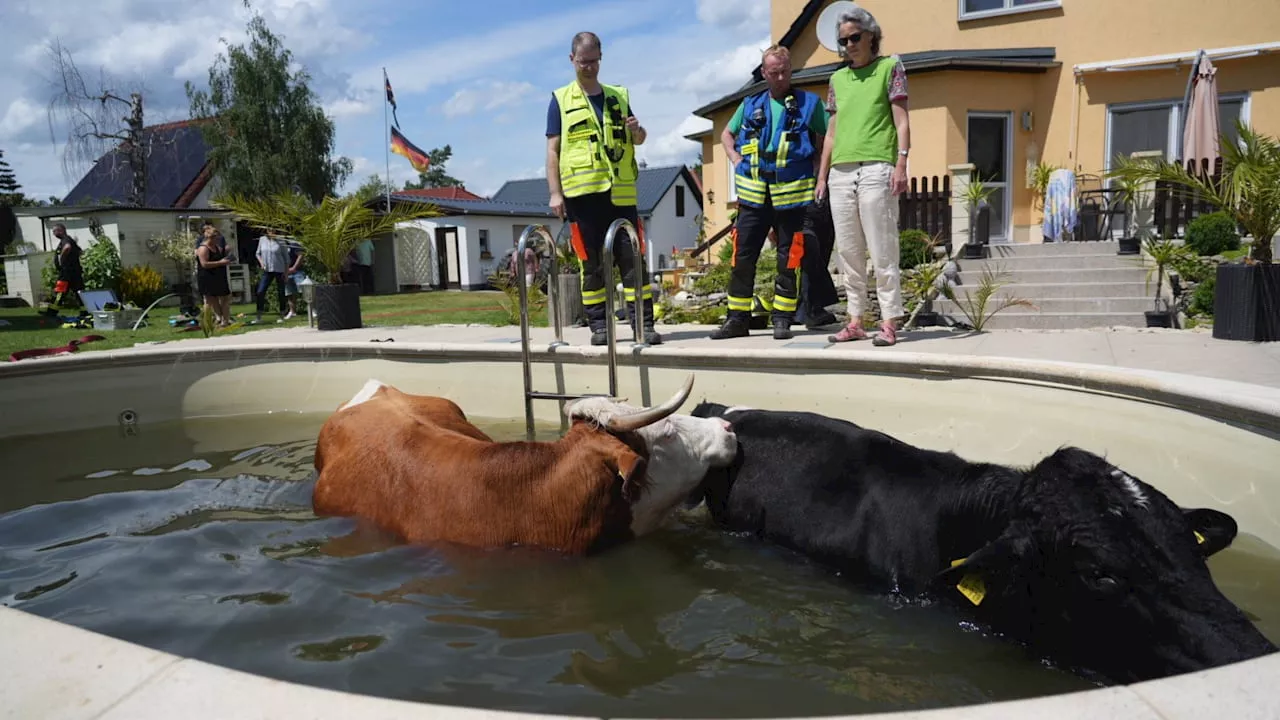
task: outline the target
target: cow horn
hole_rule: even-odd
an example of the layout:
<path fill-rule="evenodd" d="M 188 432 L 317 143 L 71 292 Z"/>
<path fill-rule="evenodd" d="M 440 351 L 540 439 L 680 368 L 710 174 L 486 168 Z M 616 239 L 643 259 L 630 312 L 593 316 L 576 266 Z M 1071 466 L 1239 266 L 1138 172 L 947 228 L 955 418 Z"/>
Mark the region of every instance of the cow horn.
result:
<path fill-rule="evenodd" d="M 625 416 L 611 418 L 608 424 L 608 429 L 617 432 L 632 431 L 659 421 L 675 412 L 685 402 L 691 391 L 695 377 L 691 373 L 681 388 L 667 401 L 661 405 L 651 408 L 647 408 Z"/>

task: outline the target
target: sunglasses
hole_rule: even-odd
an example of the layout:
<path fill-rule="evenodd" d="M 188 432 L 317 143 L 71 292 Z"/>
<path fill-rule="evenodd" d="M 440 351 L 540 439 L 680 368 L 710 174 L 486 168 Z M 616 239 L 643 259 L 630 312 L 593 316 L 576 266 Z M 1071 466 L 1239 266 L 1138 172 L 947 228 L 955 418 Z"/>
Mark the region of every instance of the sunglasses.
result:
<path fill-rule="evenodd" d="M 840 45 L 845 46 L 859 42 L 862 38 L 863 34 L 862 32 L 858 32 L 849 36 L 837 38 Z"/>

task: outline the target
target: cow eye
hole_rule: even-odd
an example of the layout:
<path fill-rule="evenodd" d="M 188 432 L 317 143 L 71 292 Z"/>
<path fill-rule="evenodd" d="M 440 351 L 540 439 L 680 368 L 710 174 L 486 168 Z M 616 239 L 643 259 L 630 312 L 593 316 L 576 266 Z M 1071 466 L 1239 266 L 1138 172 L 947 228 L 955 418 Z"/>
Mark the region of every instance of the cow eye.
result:
<path fill-rule="evenodd" d="M 1098 573 L 1089 578 L 1089 583 L 1095 591 L 1106 593 L 1110 593 L 1115 591 L 1119 588 L 1120 583 L 1115 577 L 1102 573 Z"/>

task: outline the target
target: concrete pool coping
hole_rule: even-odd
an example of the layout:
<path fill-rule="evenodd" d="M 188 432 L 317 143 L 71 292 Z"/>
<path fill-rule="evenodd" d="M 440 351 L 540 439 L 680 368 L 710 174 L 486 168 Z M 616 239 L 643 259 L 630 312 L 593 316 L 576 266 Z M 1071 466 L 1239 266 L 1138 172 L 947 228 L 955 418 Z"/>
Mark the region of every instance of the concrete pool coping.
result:
<path fill-rule="evenodd" d="M 5 712 L 15 717 L 80 718 L 166 718 L 178 713 L 191 718 L 260 717 L 373 718 L 450 717 L 554 717 L 400 701 L 329 690 L 262 677 L 154 650 L 6 607 L 0 609 L 0 630 L 11 650 L 0 664 L 0 697 L 5 698 Z M 619 380 L 633 368 L 768 370 L 775 373 L 833 372 L 938 378 L 1000 379 L 1110 395 L 1182 409 L 1275 434 L 1280 432 L 1280 389 L 1165 372 L 1051 361 L 902 352 L 732 349 L 726 350 L 663 346 L 636 351 L 619 346 Z M 855 717 L 933 720 L 1024 717 L 1033 714 L 1043 718 L 1183 718 L 1201 720 L 1212 713 L 1234 718 L 1280 718 L 1280 691 L 1273 685 L 1280 674 L 1280 654 L 1157 681 L 1024 700 L 932 710 L 863 715 Z M 261 343 L 149 346 L 0 364 L 0 381 L 59 373 L 207 361 L 236 366 L 237 362 L 343 360 L 520 362 L 520 346 L 507 343 L 370 343 L 366 341 L 267 345 Z M 532 348 L 533 360 L 602 366 L 607 358 L 602 347 Z"/>

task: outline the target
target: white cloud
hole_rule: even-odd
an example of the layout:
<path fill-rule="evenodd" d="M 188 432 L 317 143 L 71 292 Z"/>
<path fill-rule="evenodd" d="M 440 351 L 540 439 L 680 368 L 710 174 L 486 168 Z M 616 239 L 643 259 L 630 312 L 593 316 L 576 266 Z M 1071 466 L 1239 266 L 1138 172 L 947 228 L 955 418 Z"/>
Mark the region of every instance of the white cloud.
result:
<path fill-rule="evenodd" d="M 732 30 L 768 28 L 770 23 L 770 0 L 697 0 L 697 18 L 703 23 Z"/>
<path fill-rule="evenodd" d="M 530 83 L 521 81 L 517 82 L 491 81 L 475 83 L 470 87 L 459 89 L 443 104 L 442 109 L 445 117 L 455 117 L 469 115 L 481 110 L 494 111 L 520 104 L 534 94 L 538 90 Z"/>
<path fill-rule="evenodd" d="M 644 145 L 637 148 L 637 155 L 651 166 L 663 166 L 677 164 L 692 164 L 702 147 L 700 143 L 688 140 L 685 136 L 692 133 L 709 128 L 712 124 L 707 119 L 689 115 L 675 127 L 656 137 L 647 137 Z"/>
<path fill-rule="evenodd" d="M 37 105 L 23 96 L 11 101 L 0 122 L 0 139 L 7 140 L 16 136 L 40 124 L 46 118 L 46 109 Z"/>
<path fill-rule="evenodd" d="M 324 104 L 324 111 L 332 118 L 347 118 L 359 116 L 371 113 L 375 107 L 372 101 L 360 98 L 346 97 L 333 100 Z"/>

